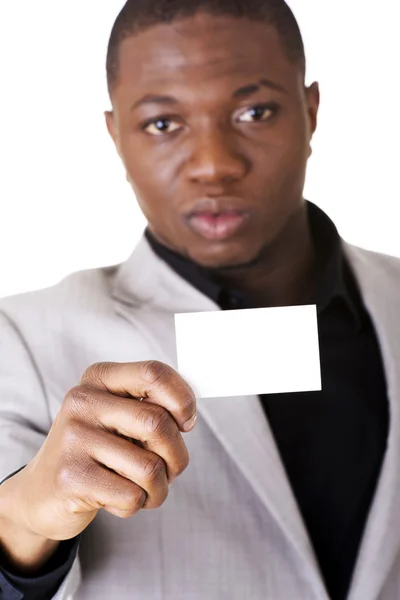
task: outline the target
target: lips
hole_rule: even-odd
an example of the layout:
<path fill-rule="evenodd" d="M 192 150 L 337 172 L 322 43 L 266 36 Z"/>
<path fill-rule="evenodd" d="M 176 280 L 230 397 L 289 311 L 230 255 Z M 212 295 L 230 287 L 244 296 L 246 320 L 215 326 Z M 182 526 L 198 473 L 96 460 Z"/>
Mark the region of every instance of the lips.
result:
<path fill-rule="evenodd" d="M 188 226 L 196 233 L 206 239 L 213 240 L 223 240 L 233 236 L 243 227 L 249 215 L 242 211 L 225 211 L 223 212 L 197 212 L 188 216 L 187 221 Z"/>

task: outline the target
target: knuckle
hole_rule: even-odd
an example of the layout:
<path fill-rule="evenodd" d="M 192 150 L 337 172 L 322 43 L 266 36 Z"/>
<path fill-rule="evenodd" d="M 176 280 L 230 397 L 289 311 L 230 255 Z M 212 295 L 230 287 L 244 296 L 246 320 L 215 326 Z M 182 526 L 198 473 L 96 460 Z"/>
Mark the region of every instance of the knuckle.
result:
<path fill-rule="evenodd" d="M 91 461 L 82 458 L 80 459 L 70 460 L 59 468 L 56 475 L 56 484 L 57 488 L 63 495 L 67 496 L 75 493 L 80 489 L 90 484 L 94 481 L 97 467 L 97 465 Z"/>
<path fill-rule="evenodd" d="M 97 387 L 102 382 L 107 379 L 109 374 L 113 368 L 113 363 L 107 362 L 98 362 L 89 366 L 85 371 L 80 381 L 86 383 L 90 386 L 94 386 Z"/>
<path fill-rule="evenodd" d="M 117 518 L 126 519 L 130 518 L 133 516 L 139 511 L 137 510 L 124 510 L 119 512 L 117 516 L 119 517 Z"/>
<path fill-rule="evenodd" d="M 145 480 L 151 483 L 158 480 L 163 477 L 166 473 L 166 468 L 164 460 L 160 457 L 150 457 L 142 466 L 142 473 Z"/>
<path fill-rule="evenodd" d="M 150 360 L 141 362 L 141 367 L 143 375 L 145 381 L 152 385 L 158 384 L 163 382 L 169 378 L 170 371 L 168 365 L 160 361 L 154 360 Z"/>
<path fill-rule="evenodd" d="M 73 491 L 74 486 L 76 479 L 76 473 L 74 469 L 69 465 L 63 465 L 56 474 L 56 486 L 59 491 L 64 495 L 68 495 L 69 493 Z"/>
<path fill-rule="evenodd" d="M 182 474 L 185 471 L 189 464 L 189 456 L 187 455 L 188 456 L 184 457 L 177 468 L 175 475 L 178 476 Z"/>
<path fill-rule="evenodd" d="M 72 449 L 74 454 L 83 446 L 86 440 L 87 436 L 86 430 L 78 420 L 72 419 L 65 428 L 62 434 L 61 445 L 64 453 L 70 453 Z"/>
<path fill-rule="evenodd" d="M 169 492 L 169 488 L 167 484 L 162 490 L 163 494 L 159 493 L 157 500 L 153 500 L 151 504 L 151 509 L 156 509 L 162 506 L 162 505 L 166 500 L 168 496 Z"/>
<path fill-rule="evenodd" d="M 163 407 L 157 406 L 153 406 L 144 413 L 144 422 L 143 424 L 146 432 L 152 436 L 167 438 L 172 437 L 172 430 L 173 430 L 171 418 L 168 412 Z"/>
<path fill-rule="evenodd" d="M 121 514 L 121 518 L 128 518 L 134 515 L 141 510 L 147 499 L 147 493 L 143 489 L 136 485 L 131 487 L 131 489 L 126 498 L 124 499 L 122 512 Z"/>
<path fill-rule="evenodd" d="M 64 402 L 65 407 L 69 413 L 74 414 L 81 414 L 86 412 L 89 404 L 93 401 L 92 393 L 94 393 L 92 389 L 85 385 L 77 385 L 70 389 L 67 393 L 65 397 Z"/>

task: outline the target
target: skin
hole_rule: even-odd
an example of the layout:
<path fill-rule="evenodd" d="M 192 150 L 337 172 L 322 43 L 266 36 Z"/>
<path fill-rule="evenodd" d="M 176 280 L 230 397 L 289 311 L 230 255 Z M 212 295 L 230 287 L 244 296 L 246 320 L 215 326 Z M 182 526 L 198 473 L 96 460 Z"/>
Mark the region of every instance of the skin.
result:
<path fill-rule="evenodd" d="M 300 67 L 288 60 L 275 30 L 264 23 L 198 12 L 195 16 L 167 25 L 154 26 L 124 41 L 121 47 L 119 77 L 112 94 L 113 110 L 105 113 L 107 127 L 125 167 L 127 177 L 153 234 L 161 243 L 201 265 L 209 268 L 218 279 L 249 293 L 258 306 L 297 304 L 308 300 L 314 291 L 317 273 L 303 194 L 307 161 L 311 154 L 310 142 L 316 128 L 319 99 L 318 83 L 306 88 Z M 205 198 L 217 200 L 220 195 L 234 196 L 237 207 L 250 213 L 244 228 L 228 239 L 216 241 L 204 239 L 188 227 L 183 216 Z M 233 91 L 259 81 L 267 78 L 285 91 L 261 87 L 258 92 L 232 99 Z M 175 97 L 176 103 L 147 103 L 131 108 L 147 94 Z M 256 108 L 274 102 L 272 108 Z"/>
<path fill-rule="evenodd" d="M 315 258 L 302 194 L 312 135 L 315 130 L 319 99 L 317 83 L 305 89 L 300 69 L 287 60 L 276 33 L 263 23 L 200 14 L 169 26 L 157 26 L 125 41 L 121 48 L 121 71 L 112 99 L 113 111 L 105 113 L 107 126 L 126 169 L 128 179 L 157 240 L 211 270 L 217 277 L 250 293 L 259 306 L 301 303 L 307 299 L 314 289 L 316 277 Z M 24 575 L 33 574 L 51 558 L 61 540 L 72 538 L 85 529 L 102 509 L 122 518 L 134 516 L 139 510 L 159 508 L 168 495 L 168 485 L 187 468 L 189 457 L 182 435 L 194 427 L 197 405 L 191 388 L 170 366 L 154 361 L 135 363 L 101 363 L 89 366 L 78 385 L 68 391 L 43 446 L 27 466 L 0 486 L 0 550 L 13 570 Z M 220 195 L 234 197 L 235 206 L 250 213 L 244 228 L 233 237 L 219 242 L 202 239 L 188 228 L 182 215 L 207 202 L 217 208 Z M 286 91 L 262 87 L 255 93 L 232 99 L 233 91 L 266 78 Z M 153 103 L 130 110 L 145 94 L 172 95 L 178 100 L 172 105 Z M 144 128 L 142 122 L 168 115 L 170 122 L 161 125 L 161 137 L 154 125 Z M 272 108 L 253 109 L 265 103 L 274 103 Z"/>

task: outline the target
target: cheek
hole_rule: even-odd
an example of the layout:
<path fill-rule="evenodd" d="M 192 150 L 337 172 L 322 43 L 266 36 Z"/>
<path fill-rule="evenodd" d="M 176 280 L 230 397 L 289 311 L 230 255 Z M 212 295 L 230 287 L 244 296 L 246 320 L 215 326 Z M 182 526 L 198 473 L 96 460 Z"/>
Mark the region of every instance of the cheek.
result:
<path fill-rule="evenodd" d="M 151 160 L 146 159 L 142 156 L 139 160 L 127 160 L 125 164 L 128 174 L 130 183 L 137 202 L 145 218 L 157 230 L 165 233 L 170 230 L 176 228 L 174 217 L 176 211 L 174 209 L 178 195 L 175 189 L 176 182 L 176 178 L 170 175 L 170 169 L 156 160 Z"/>
<path fill-rule="evenodd" d="M 308 147 L 307 142 L 301 134 L 299 135 L 282 135 L 281 140 L 267 149 L 257 161 L 259 177 L 262 178 L 264 186 L 270 195 L 278 195 L 298 191 L 305 179 L 305 173 L 308 156 Z"/>
<path fill-rule="evenodd" d="M 125 166 L 130 178 L 133 187 L 137 194 L 144 197 L 162 194 L 163 195 L 174 193 L 174 187 L 176 180 L 174 174 L 176 170 L 173 158 L 170 151 L 168 152 L 161 145 L 157 148 L 157 144 L 153 144 L 146 142 L 139 143 L 136 141 L 130 144 L 126 144 L 123 149 Z"/>
<path fill-rule="evenodd" d="M 123 160 L 128 177 L 134 193 L 141 207 L 144 208 L 143 205 L 156 203 L 161 206 L 161 198 L 165 196 L 166 190 L 170 190 L 170 182 L 169 170 L 147 151 L 139 148 L 130 147 L 124 149 Z"/>

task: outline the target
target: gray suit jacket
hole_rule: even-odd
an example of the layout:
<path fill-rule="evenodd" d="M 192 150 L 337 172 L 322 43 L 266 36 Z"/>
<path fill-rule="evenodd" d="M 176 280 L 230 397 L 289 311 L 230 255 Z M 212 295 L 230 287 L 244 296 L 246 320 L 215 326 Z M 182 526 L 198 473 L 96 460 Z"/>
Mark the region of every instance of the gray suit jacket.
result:
<path fill-rule="evenodd" d="M 199 400 L 198 423 L 193 432 L 184 435 L 192 461 L 184 474 L 172 484 L 167 502 L 158 510 L 142 511 L 127 522 L 102 511 L 85 532 L 76 562 L 55 598 L 59 600 L 94 600 L 116 598 L 120 600 L 328 600 L 313 550 L 286 476 L 273 437 L 257 396 Z M 174 313 L 215 310 L 220 308 L 182 279 L 154 254 L 143 236 L 129 259 L 120 265 L 74 273 L 53 287 L 0 300 L 0 479 L 27 463 L 39 450 L 69 388 L 77 384 L 87 366 L 98 361 L 120 362 L 159 359 L 177 368 L 174 338 Z M 351 263 L 377 331 L 386 370 L 391 420 L 388 447 L 354 574 L 349 600 L 399 600 L 400 592 L 400 260 L 344 245 L 345 251 Z"/>

